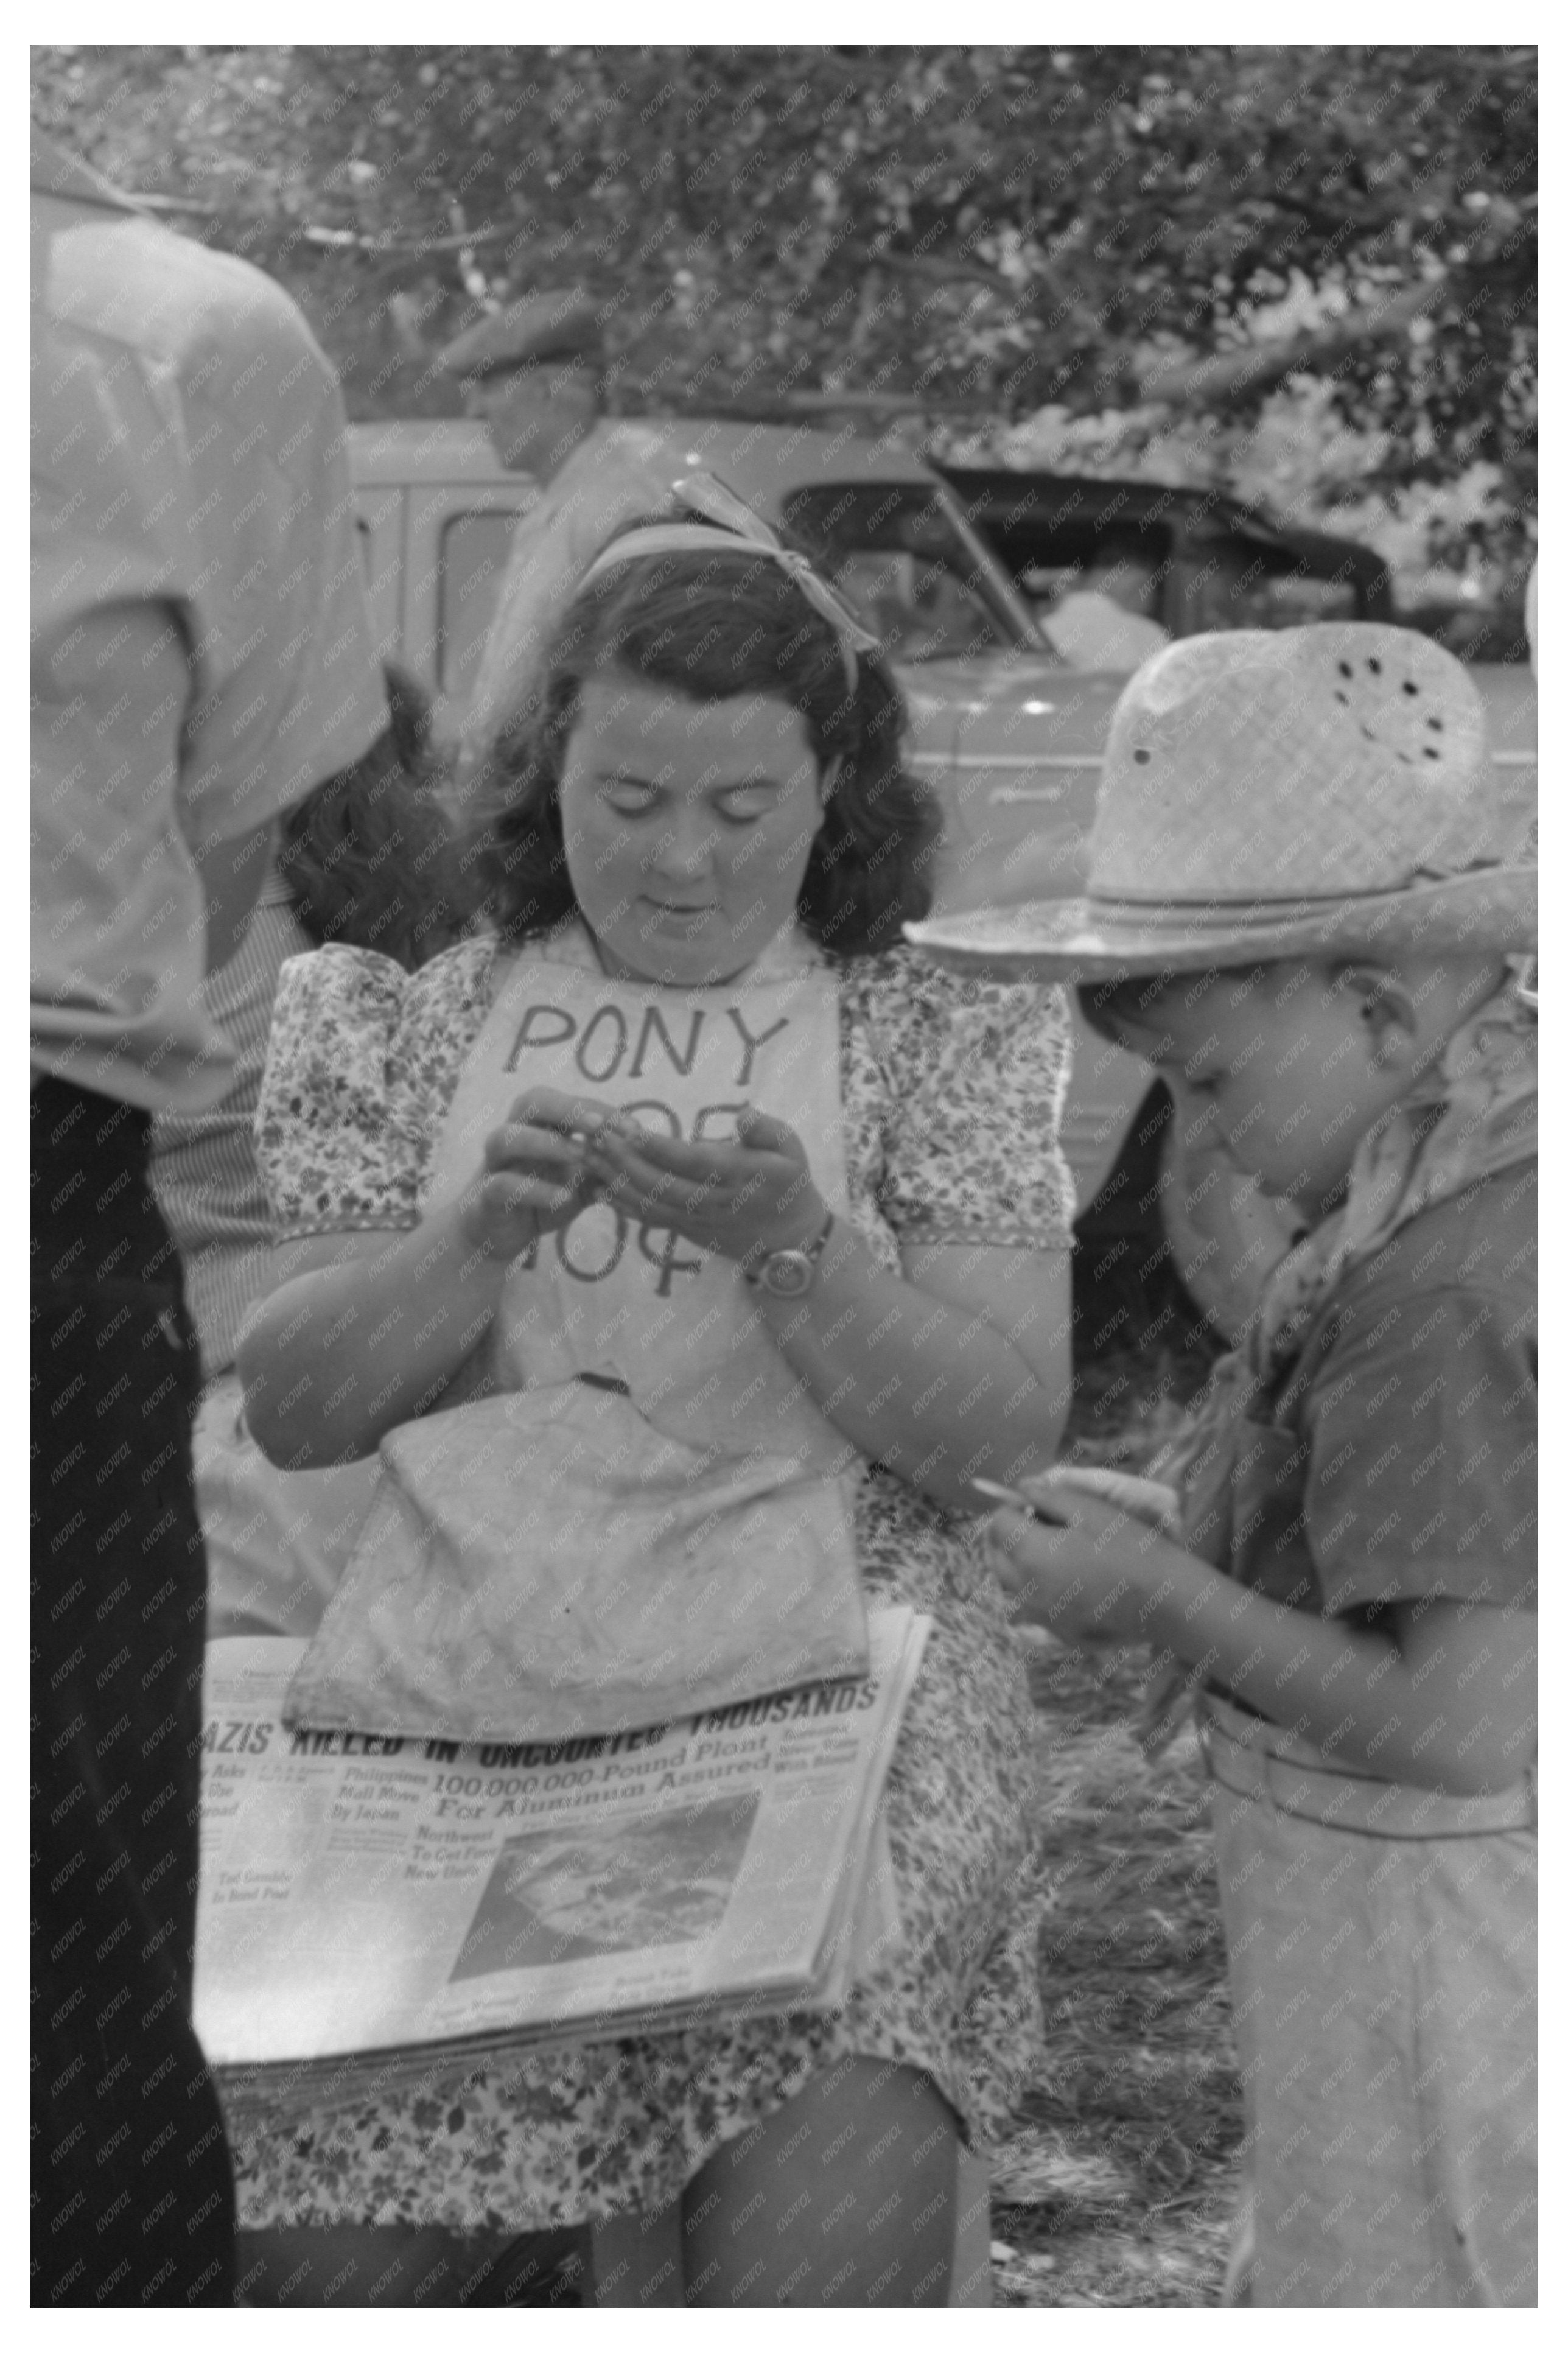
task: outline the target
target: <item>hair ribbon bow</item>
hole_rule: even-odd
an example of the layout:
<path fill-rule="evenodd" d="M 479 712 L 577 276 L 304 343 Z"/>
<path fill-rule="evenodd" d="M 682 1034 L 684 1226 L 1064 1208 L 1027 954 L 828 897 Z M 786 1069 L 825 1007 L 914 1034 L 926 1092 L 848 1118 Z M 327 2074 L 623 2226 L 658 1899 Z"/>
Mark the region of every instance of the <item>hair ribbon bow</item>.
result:
<path fill-rule="evenodd" d="M 702 521 L 661 522 L 633 528 L 601 551 L 579 583 L 580 590 L 622 563 L 658 554 L 708 547 L 732 554 L 737 538 L 779 566 L 840 639 L 851 693 L 858 683 L 858 655 L 879 651 L 879 642 L 801 551 L 784 544 L 774 531 L 734 491 L 710 473 L 699 472 L 678 479 L 671 486 L 674 497 Z"/>

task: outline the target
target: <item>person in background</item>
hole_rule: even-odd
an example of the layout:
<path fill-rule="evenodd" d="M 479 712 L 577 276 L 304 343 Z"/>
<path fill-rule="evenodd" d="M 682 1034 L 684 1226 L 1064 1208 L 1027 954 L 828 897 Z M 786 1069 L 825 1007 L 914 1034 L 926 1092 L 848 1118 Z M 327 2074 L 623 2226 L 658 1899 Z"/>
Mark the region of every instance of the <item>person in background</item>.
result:
<path fill-rule="evenodd" d="M 1024 1616 L 1068 1640 L 1151 1641 L 1205 1683 L 1200 1704 L 1247 2117 L 1249 2189 L 1231 2273 L 1231 2300 L 1271 2306 L 1528 2306 L 1536 2301 L 1536 1015 L 1517 977 L 1537 938 L 1537 871 L 1510 847 L 1492 785 L 1482 702 L 1461 664 L 1412 630 L 1358 623 L 1191 638 L 1142 669 L 1122 691 L 1109 734 L 1083 901 L 1022 911 L 1000 969 L 1075 981 L 1090 1025 L 1181 1076 L 1238 1164 L 1302 1211 L 1307 1231 L 1271 1272 L 1242 1345 L 1220 1366 L 1188 1437 L 1150 1467 L 1182 1491 L 1180 1542 L 1073 1488 L 1070 1471 L 1026 1483 L 1053 1526 L 1010 1510 L 994 1523 L 991 1557 Z M 963 920 L 915 927 L 929 949 L 963 951 Z"/>
<path fill-rule="evenodd" d="M 377 737 L 386 708 L 359 574 L 338 385 L 294 305 L 254 268 L 169 234 L 77 161 L 34 134 L 31 160 L 32 577 L 31 712 L 32 1850 L 32 2301 L 39 2306 L 227 2306 L 234 2296 L 234 2189 L 222 2116 L 191 2022 L 205 1575 L 189 1468 L 198 1359 L 174 1246 L 146 1182 L 153 1114 L 200 1111 L 227 1087 L 233 1052 L 202 999 L 203 976 L 232 955 L 265 872 L 274 821 Z"/>
<path fill-rule="evenodd" d="M 205 982 L 204 1003 L 237 1057 L 227 1093 L 206 1112 L 162 1111 L 153 1121 L 150 1173 L 154 1196 L 180 1251 L 205 1382 L 193 1435 L 195 1491 L 207 1555 L 207 1636 L 310 1633 L 336 1583 L 368 1502 L 374 1465 L 349 1465 L 321 1472 L 277 1471 L 246 1432 L 235 1359 L 236 1336 L 250 1300 L 273 1279 L 266 1195 L 255 1156 L 253 1125 L 279 976 L 285 961 L 329 943 L 375 949 L 411 972 L 458 937 L 448 826 L 437 802 L 429 753 L 430 702 L 411 674 L 390 663 L 384 666 L 391 723 L 363 759 L 323 782 L 288 818 L 238 953 Z"/>
<path fill-rule="evenodd" d="M 470 695 L 465 700 L 455 789 L 465 803 L 479 786 L 489 754 L 527 724 L 531 697 L 541 681 L 544 653 L 584 570 L 614 530 L 635 517 L 652 517 L 670 509 L 672 480 L 692 470 L 686 439 L 637 419 L 603 417 L 604 368 L 599 306 L 579 288 L 525 297 L 465 332 L 443 351 L 442 364 L 461 385 L 468 414 L 486 418 L 500 462 L 531 474 L 542 484 L 542 497 L 518 522 L 491 625 Z"/>
<path fill-rule="evenodd" d="M 1169 633 L 1154 617 L 1158 593 L 1157 569 L 1135 533 L 1126 538 L 1112 534 L 1096 550 L 1095 562 L 1085 567 L 1051 610 L 1040 617 L 1041 629 L 1056 650 L 1077 670 L 1131 671 L 1170 642 Z"/>

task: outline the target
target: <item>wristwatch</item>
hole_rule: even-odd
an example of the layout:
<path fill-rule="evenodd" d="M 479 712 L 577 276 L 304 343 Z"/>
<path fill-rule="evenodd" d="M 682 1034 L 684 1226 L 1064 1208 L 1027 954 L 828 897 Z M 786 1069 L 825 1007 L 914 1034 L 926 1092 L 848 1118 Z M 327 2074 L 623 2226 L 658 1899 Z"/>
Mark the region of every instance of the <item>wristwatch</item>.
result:
<path fill-rule="evenodd" d="M 742 1269 L 744 1279 L 752 1288 L 762 1288 L 781 1298 L 796 1298 L 811 1289 L 818 1265 L 836 1222 L 830 1210 L 816 1238 L 804 1246 L 778 1250 L 764 1256 L 752 1267 Z"/>

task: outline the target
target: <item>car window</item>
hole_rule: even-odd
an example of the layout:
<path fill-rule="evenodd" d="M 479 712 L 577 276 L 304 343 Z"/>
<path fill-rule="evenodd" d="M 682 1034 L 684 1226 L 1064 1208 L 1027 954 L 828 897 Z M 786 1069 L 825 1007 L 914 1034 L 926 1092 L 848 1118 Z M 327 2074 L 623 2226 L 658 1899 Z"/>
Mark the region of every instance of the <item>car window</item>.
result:
<path fill-rule="evenodd" d="M 1167 609 L 1176 636 L 1236 629 L 1280 629 L 1313 622 L 1347 621 L 1365 617 L 1358 575 L 1349 565 L 1235 536 L 1190 543 L 1173 574 Z"/>
<path fill-rule="evenodd" d="M 983 575 L 942 501 L 917 483 L 829 484 L 794 493 L 783 501 L 782 512 L 789 529 L 807 545 L 858 616 L 894 658 L 908 663 L 982 655 L 1011 648 L 1017 633 L 987 595 Z"/>
<path fill-rule="evenodd" d="M 517 510 L 491 510 L 458 513 L 444 524 L 439 541 L 439 564 L 437 678 L 442 693 L 461 695 L 471 687 L 508 564 L 510 541 L 519 518 Z"/>

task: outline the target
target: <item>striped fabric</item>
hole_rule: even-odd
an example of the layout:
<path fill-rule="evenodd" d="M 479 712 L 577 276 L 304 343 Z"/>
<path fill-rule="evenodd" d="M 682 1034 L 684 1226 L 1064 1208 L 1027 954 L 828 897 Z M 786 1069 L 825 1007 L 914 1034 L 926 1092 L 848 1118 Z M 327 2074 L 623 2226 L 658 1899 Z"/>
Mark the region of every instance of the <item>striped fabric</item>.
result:
<path fill-rule="evenodd" d="M 240 949 L 229 962 L 207 977 L 202 993 L 206 1009 L 237 1049 L 238 1058 L 231 1087 L 216 1105 L 203 1113 L 158 1113 L 152 1133 L 151 1179 L 156 1198 L 182 1254 L 188 1306 L 197 1329 L 204 1378 L 209 1382 L 233 1364 L 236 1337 L 247 1306 L 264 1281 L 269 1245 L 268 1208 L 254 1155 L 253 1127 L 279 974 L 283 962 L 313 947 L 293 913 L 283 878 L 274 868 L 268 872 Z"/>

